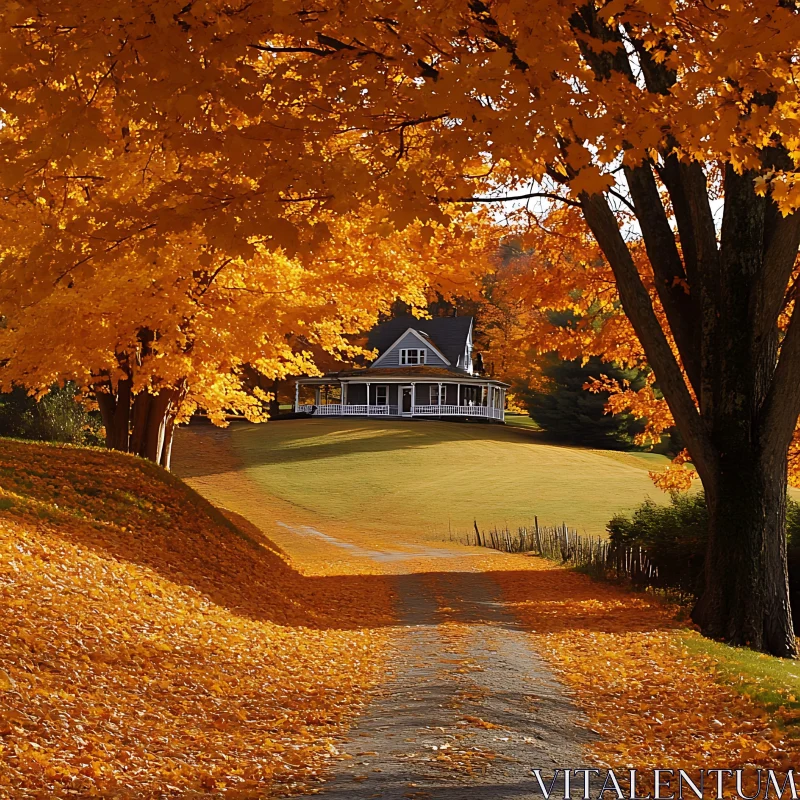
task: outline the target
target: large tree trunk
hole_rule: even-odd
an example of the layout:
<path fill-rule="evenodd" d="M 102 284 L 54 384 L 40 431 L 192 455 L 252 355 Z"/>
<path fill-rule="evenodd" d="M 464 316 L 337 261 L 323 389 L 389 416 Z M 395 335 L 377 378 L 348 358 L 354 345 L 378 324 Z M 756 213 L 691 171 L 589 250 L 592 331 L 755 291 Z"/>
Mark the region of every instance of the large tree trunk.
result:
<path fill-rule="evenodd" d="M 705 568 L 705 589 L 692 614 L 692 618 L 708 636 L 786 657 L 795 656 L 795 641 L 792 626 L 786 563 L 786 459 L 761 455 L 752 448 L 744 447 L 722 455 L 714 487 L 706 488 L 706 499 L 710 514 L 710 526 Z"/>
<path fill-rule="evenodd" d="M 774 288 L 763 283 L 768 261 L 765 243 L 773 241 L 776 210 L 766 197 L 758 197 L 754 190 L 755 173 L 738 174 L 728 165 L 725 176 L 725 206 L 720 237 L 718 273 L 707 292 L 714 301 L 712 324 L 706 337 L 703 373 L 706 381 L 701 403 L 715 453 L 716 470 L 704 480 L 710 521 L 705 590 L 692 616 L 707 635 L 786 657 L 795 654 L 786 562 L 786 532 L 787 449 L 794 424 L 793 420 L 776 440 L 776 427 L 787 423 L 770 419 L 768 399 L 778 359 L 777 309 L 769 311 L 768 295 Z M 791 235 L 787 245 L 797 253 L 797 240 Z"/>
<path fill-rule="evenodd" d="M 645 350 L 705 488 L 710 517 L 705 589 L 692 615 L 705 634 L 782 656 L 796 656 L 788 587 L 785 531 L 788 448 L 800 408 L 800 315 L 796 310 L 779 352 L 778 317 L 800 241 L 800 215 L 779 216 L 773 204 L 755 194 L 752 174 L 737 175 L 729 166 L 725 178 L 725 207 L 719 247 L 710 233 L 701 276 L 691 290 L 702 295 L 699 306 L 681 308 L 664 301 L 666 316 L 677 315 L 687 329 L 683 337 L 674 336 L 684 364 L 693 363 L 693 370 L 682 371 L 605 197 L 581 194 L 583 213 L 614 271 L 623 306 Z M 660 247 L 663 207 L 651 195 L 653 176 L 648 166 L 632 171 L 629 183 L 657 283 L 671 284 L 682 263 L 664 258 Z M 685 172 L 680 188 L 693 191 L 692 232 L 702 231 L 708 205 L 704 180 Z"/>
<path fill-rule="evenodd" d="M 174 431 L 175 418 L 185 391 L 185 381 L 177 387 L 164 387 L 154 394 L 144 389 L 133 396 L 131 378 L 118 380 L 115 387 L 108 376 L 97 388 L 96 397 L 106 431 L 106 447 L 147 458 L 169 469 Z M 121 363 L 127 365 L 127 361 L 122 358 Z"/>

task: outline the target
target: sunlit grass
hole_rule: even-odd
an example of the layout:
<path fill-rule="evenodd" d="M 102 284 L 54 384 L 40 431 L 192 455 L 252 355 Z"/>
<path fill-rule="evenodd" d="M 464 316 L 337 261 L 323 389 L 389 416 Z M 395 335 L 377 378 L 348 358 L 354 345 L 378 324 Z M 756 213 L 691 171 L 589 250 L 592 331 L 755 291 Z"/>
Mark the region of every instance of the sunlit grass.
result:
<path fill-rule="evenodd" d="M 794 735 L 800 737 L 800 665 L 797 661 L 773 657 L 744 648 L 734 647 L 695 635 L 688 634 L 682 638 L 690 653 L 701 656 L 709 656 L 714 660 L 719 680 L 731 686 L 737 691 L 752 698 L 772 712 L 786 725 L 792 729 Z"/>
<path fill-rule="evenodd" d="M 235 426 L 229 434 L 235 451 L 242 460 L 248 477 L 266 493 L 316 514 L 323 525 L 325 520 L 354 526 L 363 531 L 394 531 L 405 537 L 441 539 L 471 528 L 475 519 L 481 527 L 527 524 L 537 515 L 541 523 L 563 523 L 592 534 L 602 534 L 612 514 L 630 509 L 648 497 L 663 503 L 666 497 L 654 487 L 646 471 L 666 465 L 667 458 L 650 454 L 623 454 L 553 445 L 542 442 L 534 431 L 494 425 L 420 421 L 314 419 L 282 421 L 259 426 Z"/>

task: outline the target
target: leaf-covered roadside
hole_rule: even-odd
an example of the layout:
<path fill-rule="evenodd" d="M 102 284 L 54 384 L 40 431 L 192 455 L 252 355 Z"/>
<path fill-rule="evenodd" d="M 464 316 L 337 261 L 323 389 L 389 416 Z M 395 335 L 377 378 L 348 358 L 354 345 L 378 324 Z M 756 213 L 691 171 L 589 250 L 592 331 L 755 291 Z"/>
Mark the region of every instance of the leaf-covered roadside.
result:
<path fill-rule="evenodd" d="M 335 750 L 330 738 L 341 732 L 378 676 L 389 635 L 374 630 L 391 620 L 391 596 L 372 585 L 300 576 L 273 548 L 239 534 L 210 505 L 156 468 L 125 456 L 3 441 L 0 450 L 0 777 L 0 797 L 172 796 L 257 797 L 308 790 Z"/>
<path fill-rule="evenodd" d="M 795 765 L 800 739 L 793 708 L 797 687 L 785 686 L 785 705 L 771 709 L 726 685 L 714 659 L 686 646 L 686 636 L 700 638 L 675 620 L 676 609 L 646 596 L 597 582 L 575 572 L 557 568 L 538 558 L 520 558 L 527 570 L 495 573 L 506 598 L 535 637 L 537 649 L 552 663 L 588 717 L 592 729 L 599 735 L 591 752 L 598 762 L 618 769 L 634 767 L 646 770 L 666 766 L 691 770 L 755 766 L 783 770 Z"/>

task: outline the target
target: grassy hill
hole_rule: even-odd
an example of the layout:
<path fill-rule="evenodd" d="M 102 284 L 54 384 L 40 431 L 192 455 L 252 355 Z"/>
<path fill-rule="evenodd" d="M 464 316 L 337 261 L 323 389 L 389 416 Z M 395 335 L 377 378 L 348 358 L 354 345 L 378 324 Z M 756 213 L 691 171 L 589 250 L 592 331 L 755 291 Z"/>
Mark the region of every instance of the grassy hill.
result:
<path fill-rule="evenodd" d="M 283 421 L 259 426 L 234 425 L 224 435 L 243 464 L 247 477 L 264 492 L 312 514 L 322 524 L 326 521 L 376 533 L 394 531 L 403 536 L 439 539 L 471 527 L 475 518 L 481 526 L 529 523 L 536 514 L 543 523 L 563 523 L 599 535 L 614 512 L 630 509 L 647 497 L 663 503 L 664 495 L 653 486 L 647 470 L 664 468 L 667 458 L 653 454 L 588 450 L 544 444 L 534 431 L 498 426 L 441 422 L 315 419 Z M 181 430 L 173 463 L 180 474 L 197 475 L 205 465 L 182 463 L 181 452 L 190 446 L 190 437 L 208 435 L 201 429 Z"/>
<path fill-rule="evenodd" d="M 391 621 L 391 597 L 384 584 L 301 576 L 256 529 L 236 527 L 186 485 L 148 462 L 116 453 L 0 440 L 0 796 L 6 797 L 220 797 L 264 797 L 273 789 L 305 786 L 329 755 L 330 741 L 360 703 L 364 691 L 381 670 L 386 635 L 368 629 Z"/>

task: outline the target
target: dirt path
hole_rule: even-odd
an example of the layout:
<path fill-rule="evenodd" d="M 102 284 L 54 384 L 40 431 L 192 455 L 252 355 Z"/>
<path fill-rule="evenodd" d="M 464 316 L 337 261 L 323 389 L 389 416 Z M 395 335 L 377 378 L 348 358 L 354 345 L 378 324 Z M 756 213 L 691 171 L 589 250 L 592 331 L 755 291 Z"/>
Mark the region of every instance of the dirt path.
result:
<path fill-rule="evenodd" d="M 378 543 L 346 528 L 334 526 L 266 495 L 248 479 L 224 435 L 212 430 L 193 434 L 192 462 L 183 454 L 184 478 L 215 503 L 244 516 L 287 551 L 297 566 L 317 572 L 365 572 L 383 575 L 397 595 L 396 656 L 388 659 L 386 679 L 338 749 L 344 758 L 332 761 L 332 773 L 320 789 L 323 796 L 343 800 L 430 798 L 434 800 L 504 800 L 542 797 L 530 769 L 539 768 L 548 776 L 555 767 L 586 767 L 584 748 L 591 738 L 565 688 L 533 648 L 533 638 L 502 602 L 500 589 L 486 567 L 509 568 L 511 557 L 474 551 L 447 543 L 437 547 L 391 537 Z M 186 466 L 200 462 L 197 476 Z"/>
<path fill-rule="evenodd" d="M 498 600 L 499 591 L 490 577 L 480 572 L 397 575 L 396 582 L 402 623 L 406 626 L 393 672 L 340 750 L 349 757 L 338 763 L 333 781 L 324 789 L 323 796 L 343 800 L 421 798 L 440 800 L 494 800 L 541 797 L 530 768 L 538 767 L 547 775 L 556 767 L 579 767 L 584 764 L 583 747 L 591 734 L 578 725 L 579 714 L 542 660 L 530 647 L 530 638 Z"/>

